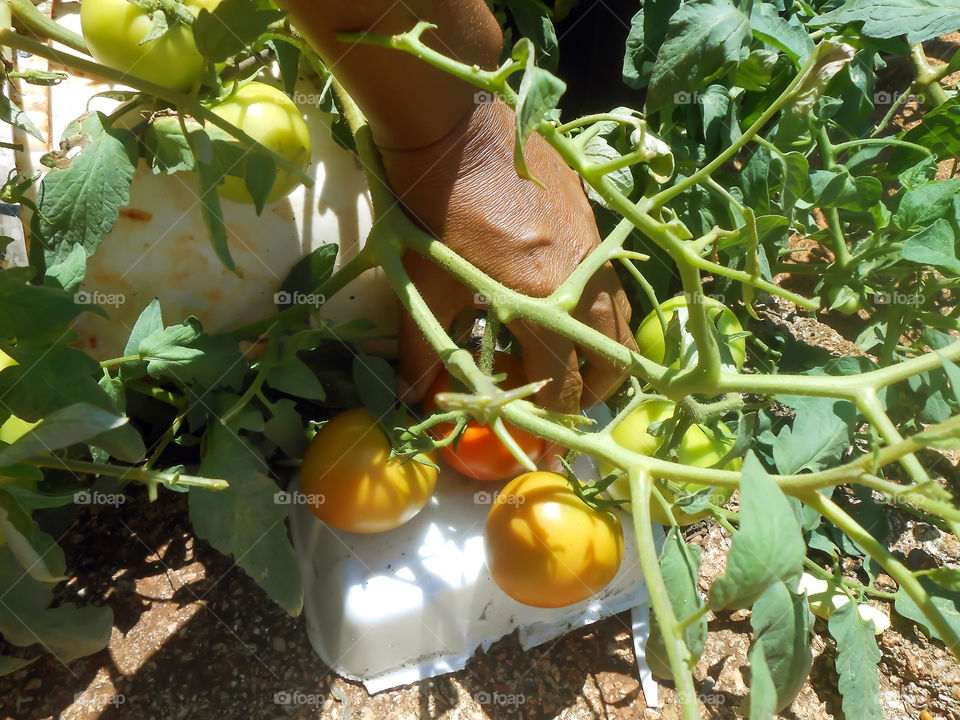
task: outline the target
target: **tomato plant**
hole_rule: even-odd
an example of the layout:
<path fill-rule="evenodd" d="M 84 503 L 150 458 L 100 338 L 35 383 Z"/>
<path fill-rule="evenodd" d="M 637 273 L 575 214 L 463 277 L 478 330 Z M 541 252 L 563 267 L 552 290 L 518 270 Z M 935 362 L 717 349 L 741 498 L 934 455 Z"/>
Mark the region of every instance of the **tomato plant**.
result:
<path fill-rule="evenodd" d="M 881 3 L 735 3 L 724 0 L 643 5 L 634 19 L 613 76 L 633 91 L 622 106 L 576 118 L 562 105 L 565 82 L 554 75 L 558 37 L 528 3 L 496 0 L 498 18 L 523 35 L 495 70 L 465 65 L 423 43 L 424 22 L 392 38 L 370 33 L 345 38 L 412 54 L 516 111 L 515 172 L 529 178 L 524 143 L 536 132 L 585 184 L 603 240 L 549 297 L 530 297 L 502 284 L 411 223 L 390 192 L 360 110 L 294 27 L 264 3 L 232 3 L 228 18 L 200 14 L 189 32 L 208 61 L 232 64 L 203 94 L 183 95 L 93 63 L 82 38 L 39 18 L 33 2 L 13 2 L 14 24 L 60 43 L 56 49 L 23 34 L 2 32 L 7 79 L 46 86 L 73 80 L 20 65 L 25 53 L 85 75 L 134 86 L 113 114 L 90 111 L 66 126 L 63 148 L 4 183 L 3 200 L 31 214 L 29 266 L 0 269 L 0 342 L 19 363 L 0 370 L 3 412 L 41 425 L 0 450 L 0 524 L 9 542 L 0 556 L 0 578 L 34 572 L 50 583 L 67 574 L 28 510 L 64 502 L 58 482 L 84 487 L 94 478 L 141 483 L 150 497 L 186 486 L 194 530 L 248 571 L 281 606 L 295 615 L 304 604 L 295 555 L 281 525 L 287 509 L 270 502 L 281 469 L 304 458 L 307 421 L 360 401 L 383 418 L 397 398 L 370 399 L 370 387 L 392 388 L 393 376 L 358 350 L 370 337 L 362 323 L 333 324 L 315 307 L 294 304 L 227 335 L 213 334 L 188 313 L 164 320 L 158 303 L 140 300 L 122 355 L 94 360 L 69 345 L 71 323 L 98 308 L 75 298 L 87 261 L 121 213 L 141 160 L 156 174 L 194 171 L 203 201 L 197 208 L 226 271 L 231 271 L 228 224 L 242 209 L 220 206 L 216 186 L 227 196 L 264 199 L 302 179 L 307 146 L 286 100 L 253 84 L 266 78 L 290 92 L 310 74 L 336 139 L 354 150 L 368 173 L 376 223 L 366 251 L 334 273 L 335 247 L 308 255 L 278 284 L 316 298 L 332 296 L 376 264 L 427 341 L 468 389 L 457 410 L 590 456 L 626 475 L 638 553 L 655 617 L 650 646 L 665 651 L 658 669 L 674 679 L 684 720 L 700 715 L 691 670 L 705 649 L 708 614 L 750 608 L 752 687 L 742 709 L 768 718 L 795 698 L 813 662 L 810 619 L 794 581 L 805 571 L 829 583 L 826 636 L 847 717 L 881 718 L 877 647 L 866 608 L 880 601 L 930 642 L 960 653 L 958 570 L 941 556 L 922 569 L 902 561 L 897 529 L 919 521 L 945 536 L 960 536 L 956 489 L 941 480 L 936 452 L 960 446 L 960 361 L 955 157 L 960 156 L 955 80 L 960 58 L 935 49 L 934 37 L 960 29 L 953 16 L 922 0 Z M 503 394 L 451 337 L 413 288 L 401 258 L 413 252 L 487 299 L 489 320 L 532 323 L 566 338 L 580 353 L 615 359 L 631 378 L 610 406 L 616 422 L 601 431 Z M 638 328 L 639 352 L 632 352 L 579 319 L 575 309 L 593 275 L 610 262 L 621 272 L 634 308 L 660 308 Z M 700 549 L 673 526 L 659 552 L 651 526 L 660 506 L 646 500 L 655 488 L 696 517 L 708 510 L 730 541 L 723 571 L 701 596 Z M 408 489 L 429 486 L 429 471 L 407 458 L 442 444 L 423 422 L 389 453 L 376 429 L 382 482 L 413 471 Z M 542 495 L 559 499 L 529 508 L 587 513 L 584 527 L 602 532 L 605 559 L 619 557 L 611 525 L 548 476 Z M 274 145 L 247 121 L 240 99 L 259 92 L 292 143 Z M 802 322 L 831 323 L 858 352 L 836 358 L 795 328 Z M 490 534 L 491 546 L 550 518 L 500 503 L 494 509 L 507 531 Z M 647 389 L 680 406 L 700 424 L 679 432 L 652 406 L 633 417 Z M 1 120 L 52 146 L 13 92 Z M 311 445 L 309 483 L 332 481 L 331 504 L 357 502 L 327 471 L 338 458 L 318 463 Z M 743 463 L 712 468 L 729 444 L 713 445 L 734 416 Z M 109 612 L 98 607 L 81 643 L 85 653 L 110 634 Z M 15 587 L 0 587 L 31 620 L 49 605 Z M 737 509 L 710 509 L 695 488 L 716 488 L 714 500 L 740 490 Z M 555 556 L 543 555 L 522 571 L 550 582 Z M 753 337 L 750 372 L 742 372 L 745 351 L 740 322 Z M 895 79 L 877 69 L 893 62 L 902 70 Z M 224 106 L 206 107 L 238 86 Z M 910 125 L 898 116 L 910 100 Z M 270 552 L 245 552 L 261 540 Z M 252 154 L 248 135 L 266 147 Z M 276 73 L 259 64 L 274 56 Z"/>
<path fill-rule="evenodd" d="M 470 419 L 456 443 L 442 446 L 441 451 L 443 457 L 450 466 L 462 474 L 483 481 L 500 481 L 517 475 L 525 469 L 495 435 L 490 427 Z M 507 378 L 501 385 L 503 389 L 513 389 L 523 384 L 523 369 L 520 359 L 507 353 L 495 353 L 493 369 L 494 374 L 506 373 Z M 508 431 L 524 453 L 534 462 L 538 461 L 544 452 L 544 444 L 541 438 L 507 424 Z M 424 410 L 429 413 L 438 409 L 434 397 L 439 393 L 450 392 L 452 388 L 449 375 L 443 371 L 437 378 L 427 392 L 424 402 Z M 447 438 L 454 432 L 455 423 L 442 423 L 434 427 L 434 434 L 441 439 Z"/>
<path fill-rule="evenodd" d="M 638 326 L 635 337 L 641 353 L 646 357 L 657 363 L 663 363 L 667 352 L 663 326 L 657 313 L 651 311 Z M 715 326 L 720 336 L 733 336 L 743 332 L 743 328 L 735 314 L 720 301 L 700 295 L 698 301 L 702 303 L 706 309 L 706 316 Z M 684 336 L 689 337 L 689 332 L 686 328 L 689 317 L 689 306 L 686 296 L 675 296 L 659 305 L 668 328 L 674 316 L 678 319 L 681 335 L 676 339 L 683 343 Z M 738 369 L 743 367 L 746 350 L 744 337 L 739 337 L 730 341 L 728 347 L 732 360 Z M 670 365 L 678 367 L 682 364 L 683 356 L 682 350 Z"/>
<path fill-rule="evenodd" d="M 652 435 L 649 431 L 651 424 L 664 422 L 673 417 L 676 407 L 671 401 L 651 400 L 641 404 L 621 421 L 612 431 L 611 436 L 622 447 L 644 455 L 654 455 L 663 443 L 664 438 Z M 719 463 L 732 448 L 734 439 L 723 422 L 718 422 L 716 429 L 694 424 L 690 425 L 683 434 L 677 446 L 677 462 L 696 467 L 712 467 Z M 675 493 L 667 483 L 659 484 L 658 488 L 672 508 L 673 517 L 678 524 L 685 525 L 698 521 L 711 514 L 708 510 L 690 514 L 684 511 L 682 505 L 674 504 L 685 496 L 689 497 L 708 486 L 696 482 L 680 483 L 681 490 Z M 630 496 L 627 478 L 621 477 L 613 482 L 609 488 L 610 495 L 615 499 L 629 500 Z M 650 513 L 653 521 L 667 526 L 670 521 L 659 502 L 651 498 Z M 716 488 L 710 499 L 711 503 L 718 506 L 725 504 L 732 494 L 732 488 Z M 737 469 L 740 465 L 739 459 L 735 458 L 725 466 L 730 469 Z M 607 474 L 614 469 L 608 465 L 601 465 L 601 474 Z"/>
<path fill-rule="evenodd" d="M 377 533 L 396 528 L 413 518 L 432 497 L 437 478 L 437 468 L 414 459 L 392 457 L 390 441 L 373 417 L 362 407 L 339 414 L 325 423 L 312 440 L 304 455 L 300 473 L 302 490 L 313 513 L 331 527 L 355 533 Z"/>
<path fill-rule="evenodd" d="M 164 12 L 160 8 L 150 12 L 127 0 L 83 0 L 80 9 L 83 35 L 90 52 L 99 62 L 122 72 L 174 90 L 188 91 L 198 83 L 203 67 L 204 58 L 198 51 L 190 25 L 183 19 L 169 23 L 169 28 L 158 36 L 154 35 L 157 26 L 153 17 Z M 200 9 L 213 10 L 222 0 L 186 0 L 182 7 L 195 16 Z"/>
<path fill-rule="evenodd" d="M 572 490 L 566 478 L 556 473 L 534 472 L 521 475 L 508 483 L 494 501 L 486 521 L 485 538 L 487 565 L 494 580 L 503 591 L 519 602 L 536 607 L 553 608 L 576 603 L 598 593 L 614 578 L 622 560 L 623 540 L 619 519 L 613 511 L 594 509 L 585 504 Z"/>
<path fill-rule="evenodd" d="M 240 87 L 210 109 L 213 113 L 239 128 L 275 154 L 302 169 L 306 169 L 311 155 L 311 142 L 308 129 L 298 108 L 284 92 L 272 86 L 258 82 L 251 82 Z M 223 197 L 236 202 L 250 203 L 254 201 L 248 186 L 250 176 L 248 171 L 247 179 L 226 174 L 218 190 Z M 277 172 L 265 202 L 273 202 L 287 195 L 299 184 L 299 180 L 281 168 Z"/>

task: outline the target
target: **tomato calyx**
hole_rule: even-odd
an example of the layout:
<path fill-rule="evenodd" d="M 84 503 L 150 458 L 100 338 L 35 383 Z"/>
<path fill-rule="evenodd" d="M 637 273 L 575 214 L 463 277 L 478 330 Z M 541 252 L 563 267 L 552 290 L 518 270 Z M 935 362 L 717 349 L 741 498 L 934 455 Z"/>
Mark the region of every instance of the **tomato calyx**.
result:
<path fill-rule="evenodd" d="M 139 43 L 141 45 L 161 37 L 177 24 L 182 23 L 190 27 L 196 18 L 185 5 L 178 0 L 127 0 L 143 10 L 151 21 L 151 27 L 147 34 Z"/>
<path fill-rule="evenodd" d="M 611 498 L 605 494 L 610 485 L 621 475 L 622 471 L 611 473 L 593 482 L 582 482 L 572 468 L 572 464 L 581 453 L 571 450 L 566 457 L 559 457 L 560 462 L 564 469 L 567 481 L 575 495 L 586 505 L 594 510 L 602 512 L 626 504 L 626 500 Z"/>

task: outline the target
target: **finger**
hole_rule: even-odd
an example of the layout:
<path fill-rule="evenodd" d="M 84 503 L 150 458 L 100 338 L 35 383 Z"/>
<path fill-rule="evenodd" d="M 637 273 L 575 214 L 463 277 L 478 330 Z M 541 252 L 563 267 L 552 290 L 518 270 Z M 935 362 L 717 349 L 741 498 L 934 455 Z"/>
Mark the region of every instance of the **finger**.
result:
<path fill-rule="evenodd" d="M 403 401 L 412 403 L 421 400 L 441 369 L 443 363 L 418 325 L 406 310 L 401 307 L 398 328 L 399 373 L 397 381 L 399 395 Z M 404 266 L 409 276 L 440 325 L 445 329 L 449 327 L 459 310 L 468 304 L 468 299 L 472 297 L 465 288 L 452 277 L 436 268 L 428 260 L 408 252 L 404 257 Z"/>
<path fill-rule="evenodd" d="M 583 297 L 590 302 L 584 310 L 579 310 L 576 314 L 579 320 L 633 350 L 637 349 L 629 324 L 630 314 L 629 302 L 612 269 L 606 274 L 604 268 L 597 276 L 596 290 L 589 285 Z M 580 347 L 579 351 L 586 363 L 581 370 L 583 381 L 582 406 L 591 407 L 604 401 L 618 389 L 628 374 L 627 368 L 616 364 L 589 348 Z"/>
<path fill-rule="evenodd" d="M 582 379 L 579 372 L 577 355 L 572 341 L 524 320 L 519 320 L 507 325 L 521 346 L 524 370 L 529 382 L 551 378 L 550 382 L 536 394 L 535 400 L 542 408 L 564 413 L 579 414 Z M 542 461 L 547 469 L 560 472 L 563 468 L 556 456 L 565 454 L 567 448 L 548 442 Z"/>

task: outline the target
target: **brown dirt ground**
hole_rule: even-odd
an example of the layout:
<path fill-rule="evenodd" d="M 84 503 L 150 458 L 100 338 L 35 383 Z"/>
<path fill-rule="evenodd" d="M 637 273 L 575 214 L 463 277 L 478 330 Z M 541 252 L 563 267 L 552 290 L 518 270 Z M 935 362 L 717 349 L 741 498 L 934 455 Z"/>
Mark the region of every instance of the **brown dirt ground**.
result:
<path fill-rule="evenodd" d="M 58 600 L 111 606 L 116 620 L 108 649 L 64 666 L 48 654 L 24 669 L 0 679 L 0 719 L 123 720 L 205 720 L 209 718 L 292 718 L 333 720 L 523 718 L 531 720 L 670 719 L 681 717 L 671 685 L 661 684 L 658 708 L 648 709 L 637 679 L 628 616 L 615 616 L 525 652 L 513 635 L 474 655 L 463 671 L 370 696 L 361 685 L 338 678 L 312 653 L 301 618 L 291 619 L 268 600 L 251 579 L 191 533 L 184 497 L 168 493 L 161 502 L 151 504 L 137 496 L 119 510 L 86 508 L 64 543 L 72 579 L 58 589 Z M 960 720 L 960 665 L 938 642 L 929 640 L 912 624 L 893 615 L 893 627 L 881 636 L 881 699 L 885 720 Z M 705 718 L 736 718 L 749 684 L 749 610 L 711 617 L 711 633 L 695 673 Z M 816 658 L 810 679 L 782 718 L 800 720 L 841 718 L 833 645 L 820 619 L 812 641 Z M 940 565 L 960 566 L 960 547 L 955 538 L 890 508 L 896 550 L 905 558 L 921 550 Z M 766 316 L 771 328 L 844 355 L 854 351 L 840 321 L 836 329 L 775 302 Z M 688 528 L 687 538 L 704 548 L 700 582 L 703 591 L 723 569 L 730 538 L 721 527 L 701 523 Z M 923 462 L 957 484 L 958 458 L 929 452 Z M 960 33 L 931 44 L 931 54 L 944 56 L 960 43 Z M 510 697 L 514 704 L 479 703 L 484 693 Z M 296 693 L 296 704 L 276 704 L 275 693 Z M 893 580 L 881 575 L 877 587 L 894 590 Z M 910 105 L 897 122 L 909 126 Z M 890 608 L 879 602 L 875 605 L 889 615 Z"/>

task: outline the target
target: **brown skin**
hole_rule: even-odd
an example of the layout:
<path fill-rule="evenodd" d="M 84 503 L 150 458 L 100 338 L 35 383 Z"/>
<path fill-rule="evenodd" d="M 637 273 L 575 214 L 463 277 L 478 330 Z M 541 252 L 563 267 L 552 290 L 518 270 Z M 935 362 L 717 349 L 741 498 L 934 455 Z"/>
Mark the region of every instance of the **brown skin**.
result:
<path fill-rule="evenodd" d="M 600 241 L 594 218 L 578 177 L 540 136 L 533 133 L 525 148 L 529 168 L 545 187 L 518 177 L 513 164 L 514 114 L 501 102 L 475 103 L 475 88 L 432 67 L 414 57 L 390 49 L 338 42 L 334 33 L 367 30 L 391 35 L 411 29 L 420 18 L 438 25 L 438 30 L 422 36 L 427 44 L 466 63 L 495 68 L 503 44 L 499 27 L 483 0 L 410 0 L 396 4 L 391 0 L 282 0 L 296 26 L 305 34 L 367 116 L 394 192 L 410 216 L 460 255 L 503 284 L 530 296 L 547 297 Z M 567 340 L 524 320 L 508 325 L 521 346 L 528 380 L 553 378 L 535 399 L 545 408 L 572 413 L 606 399 L 623 381 L 626 371 Z M 613 268 L 608 263 L 589 283 L 574 316 L 631 348 L 636 348 L 629 326 L 630 308 Z M 421 257 L 409 252 L 403 260 L 409 274 L 442 325 L 448 326 L 458 312 L 475 304 L 474 293 Z M 401 390 L 406 400 L 419 401 L 440 369 L 440 361 L 412 319 L 404 313 L 400 325 Z"/>

